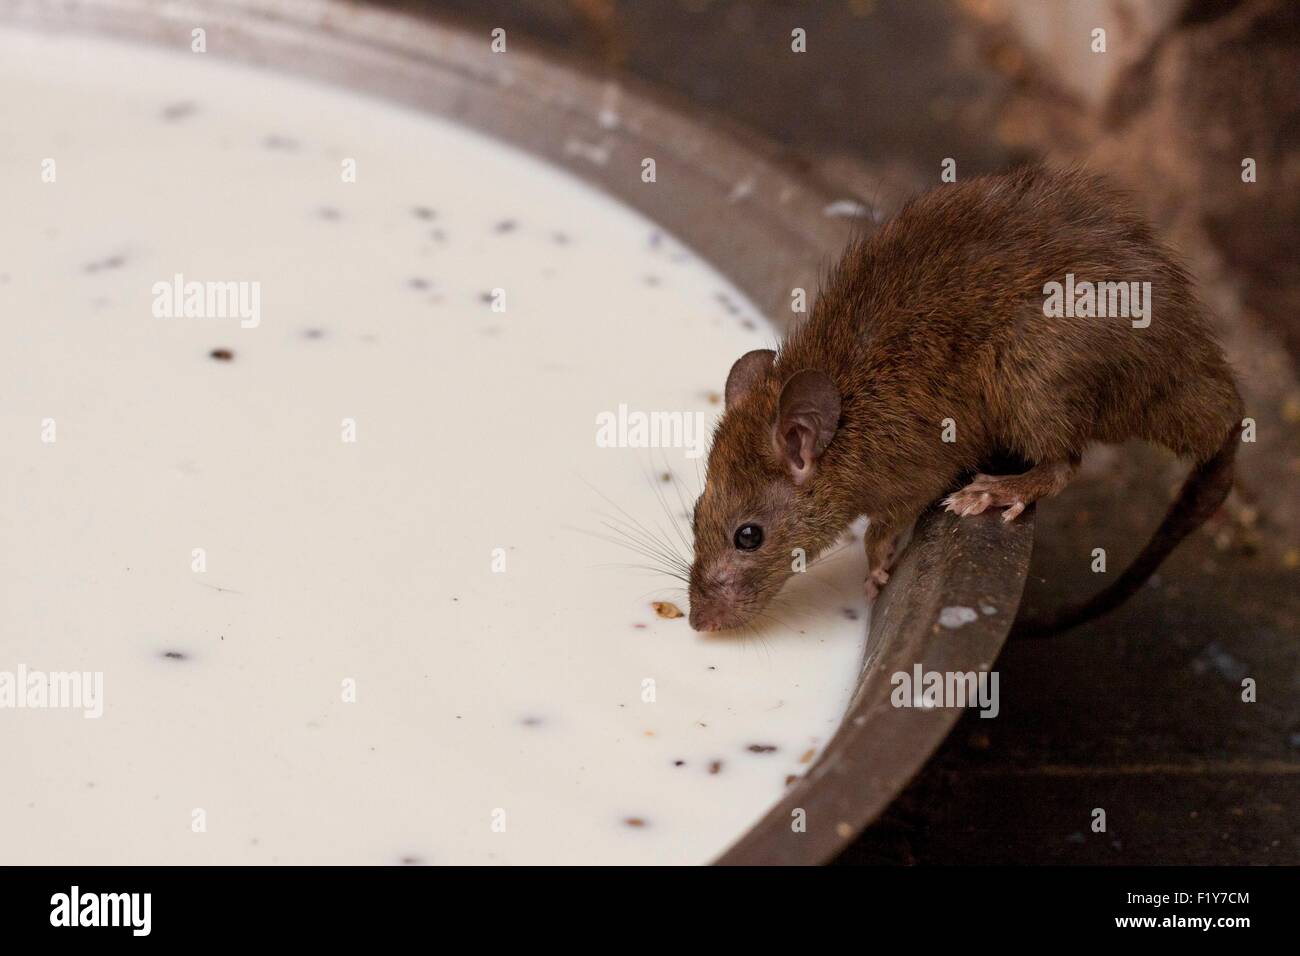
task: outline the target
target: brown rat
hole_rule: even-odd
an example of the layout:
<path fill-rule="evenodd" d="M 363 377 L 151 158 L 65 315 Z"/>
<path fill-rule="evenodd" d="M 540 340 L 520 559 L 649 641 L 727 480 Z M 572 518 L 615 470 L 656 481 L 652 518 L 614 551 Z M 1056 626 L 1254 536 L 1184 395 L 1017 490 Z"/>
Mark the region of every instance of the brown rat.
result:
<path fill-rule="evenodd" d="M 735 363 L 726 381 L 725 406 L 708 458 L 707 480 L 694 515 L 695 552 L 690 578 L 690 622 L 699 631 L 742 625 L 765 607 L 793 571 L 795 548 L 811 561 L 863 514 L 871 518 L 865 538 L 869 598 L 887 581 L 896 538 L 937 498 L 963 517 L 1002 507 L 1004 521 L 1068 484 L 1088 444 L 1142 438 L 1197 463 L 1157 534 L 1127 572 L 1088 604 L 1064 613 L 1042 629 L 1068 627 L 1118 604 L 1144 581 L 1178 541 L 1207 518 L 1228 494 L 1242 417 L 1242 400 L 1188 276 L 1121 194 L 1084 171 L 1030 168 L 938 188 L 915 199 L 874 235 L 853 241 L 827 279 L 807 320 L 793 330 L 779 349 L 748 352 Z M 1145 318 L 1115 315 L 1118 299 L 1099 298 L 1111 315 L 1086 317 L 1049 301 L 1048 289 L 1073 283 L 1149 283 Z M 1022 475 L 977 475 L 963 486 L 959 482 L 995 457 L 1010 455 L 1032 465 Z"/>

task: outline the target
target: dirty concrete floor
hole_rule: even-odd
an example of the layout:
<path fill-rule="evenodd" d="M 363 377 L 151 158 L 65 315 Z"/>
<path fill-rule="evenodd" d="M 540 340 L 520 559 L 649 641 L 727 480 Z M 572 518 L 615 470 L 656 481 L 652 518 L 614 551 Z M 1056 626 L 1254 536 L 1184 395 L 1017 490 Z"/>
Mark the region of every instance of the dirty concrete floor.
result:
<path fill-rule="evenodd" d="M 1230 509 L 1186 542 L 1142 593 L 1108 618 L 1046 642 L 1012 642 L 999 659 L 1003 707 L 996 721 L 968 713 L 901 799 L 840 858 L 842 863 L 1058 863 L 1201 864 L 1300 863 L 1296 813 L 1300 803 L 1300 590 L 1294 514 L 1300 470 L 1300 405 L 1292 362 L 1249 352 L 1275 348 L 1276 330 L 1249 328 L 1230 295 L 1213 297 L 1237 360 L 1250 366 L 1244 391 L 1270 437 L 1266 454 L 1243 450 L 1241 487 Z M 980 61 L 979 43 L 950 4 L 936 1 L 799 3 L 689 0 L 634 3 L 609 0 L 394 0 L 393 6 L 420 6 L 488 27 L 499 26 L 609 69 L 622 70 L 761 131 L 850 187 L 885 177 L 907 186 L 934 183 L 942 157 L 956 156 L 962 176 L 1001 169 L 1026 156 L 1023 145 L 999 141 L 993 128 L 1009 80 Z M 1035 552 L 1025 602 L 1031 608 L 1048 609 L 1091 592 L 1096 578 L 1087 572 L 1093 547 L 1106 547 L 1112 568 L 1120 568 L 1155 527 L 1182 472 L 1168 457 L 1147 448 L 1094 449 L 1074 486 L 1039 508 Z M 812 55 L 795 59 L 768 52 L 787 43 L 792 24 L 807 28 Z M 1241 681 L 1249 676 L 1258 685 L 1258 701 L 1242 702 Z M 1106 810 L 1106 833 L 1090 829 L 1095 807 Z M 1229 272 L 1214 279 L 1228 287 L 1249 279 Z"/>

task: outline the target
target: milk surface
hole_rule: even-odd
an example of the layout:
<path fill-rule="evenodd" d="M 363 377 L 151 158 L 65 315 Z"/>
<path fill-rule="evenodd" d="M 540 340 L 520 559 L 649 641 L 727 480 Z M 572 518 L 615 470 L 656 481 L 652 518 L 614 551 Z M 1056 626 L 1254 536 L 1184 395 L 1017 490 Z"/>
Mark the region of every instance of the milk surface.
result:
<path fill-rule="evenodd" d="M 702 863 L 716 856 L 774 803 L 835 731 L 855 679 L 865 633 L 860 542 L 792 580 L 771 622 L 751 634 L 702 637 L 653 601 L 688 609 L 683 590 L 610 528 L 643 525 L 683 558 L 704 464 L 695 454 L 720 411 L 717 395 L 735 356 L 775 343 L 775 332 L 734 287 L 651 222 L 554 168 L 463 128 L 362 97 L 189 53 L 0 30 L 0 774 L 0 863 Z M 679 447 L 638 448 L 637 414 L 677 414 Z"/>

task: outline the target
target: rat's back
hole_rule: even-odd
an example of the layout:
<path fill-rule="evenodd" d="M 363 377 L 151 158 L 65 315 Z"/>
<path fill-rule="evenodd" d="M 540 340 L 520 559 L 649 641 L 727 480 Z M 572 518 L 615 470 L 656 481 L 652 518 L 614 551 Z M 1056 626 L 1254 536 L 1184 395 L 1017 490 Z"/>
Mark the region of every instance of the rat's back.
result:
<path fill-rule="evenodd" d="M 1134 436 L 1155 441 L 1196 459 L 1211 455 L 1240 413 L 1240 398 L 1188 276 L 1123 194 L 1081 169 L 1030 168 L 939 187 L 915 199 L 875 234 L 854 244 L 831 276 L 807 325 L 793 334 L 788 345 L 790 368 L 822 352 L 850 391 L 862 391 L 882 400 L 923 396 L 932 404 L 979 402 L 985 441 L 1039 460 L 1080 453 L 1089 440 L 1122 441 Z"/>

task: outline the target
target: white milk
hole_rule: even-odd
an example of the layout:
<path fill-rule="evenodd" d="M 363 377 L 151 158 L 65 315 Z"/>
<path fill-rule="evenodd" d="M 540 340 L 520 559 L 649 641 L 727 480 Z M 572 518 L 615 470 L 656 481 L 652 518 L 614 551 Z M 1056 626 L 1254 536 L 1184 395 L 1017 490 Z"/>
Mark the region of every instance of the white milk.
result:
<path fill-rule="evenodd" d="M 0 863 L 375 863 L 707 862 L 768 809 L 836 729 L 856 675 L 864 634 L 859 545 L 793 581 L 776 624 L 756 635 L 704 637 L 652 610 L 652 600 L 687 601 L 669 577 L 620 566 L 644 559 L 597 536 L 616 506 L 677 540 L 659 494 L 678 518 L 698 492 L 703 463 L 679 449 L 598 448 L 596 416 L 617 410 L 719 413 L 711 399 L 736 355 L 774 342 L 774 333 L 735 289 L 649 222 L 555 169 L 461 128 L 363 98 L 194 55 L 0 32 L 0 701 L 7 673 L 11 693 L 0 720 Z M 29 686 L 13 690 L 21 670 L 100 674 L 102 716 L 40 705 Z M 190 317 L 163 292 L 180 274 L 185 282 L 237 282 L 221 317 Z M 344 159 L 356 158 L 356 183 L 342 179 Z M 483 298 L 505 289 L 504 313 Z"/>

